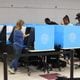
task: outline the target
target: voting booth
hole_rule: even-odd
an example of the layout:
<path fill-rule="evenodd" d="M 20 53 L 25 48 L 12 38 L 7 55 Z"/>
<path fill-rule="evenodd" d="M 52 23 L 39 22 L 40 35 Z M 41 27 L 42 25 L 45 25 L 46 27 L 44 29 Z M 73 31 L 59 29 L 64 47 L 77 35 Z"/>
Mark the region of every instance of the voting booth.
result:
<path fill-rule="evenodd" d="M 71 49 L 80 48 L 80 26 L 71 26 L 67 25 L 69 26 L 61 25 L 56 25 L 55 30 L 55 45 L 59 45 L 62 47 L 60 48 L 67 49 Z"/>
<path fill-rule="evenodd" d="M 54 50 L 54 27 L 55 29 L 54 25 L 38 24 L 34 26 L 35 30 L 35 39 L 34 46 L 35 50 L 40 50 L 45 51 Z"/>

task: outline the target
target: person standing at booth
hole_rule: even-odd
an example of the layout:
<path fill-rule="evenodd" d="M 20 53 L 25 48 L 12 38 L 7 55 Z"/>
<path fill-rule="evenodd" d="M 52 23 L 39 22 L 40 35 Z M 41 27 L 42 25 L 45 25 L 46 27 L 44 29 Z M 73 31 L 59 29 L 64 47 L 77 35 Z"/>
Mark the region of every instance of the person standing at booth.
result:
<path fill-rule="evenodd" d="M 80 13 L 77 13 L 76 16 L 76 18 L 75 19 L 79 21 L 74 25 L 76 26 L 80 26 Z M 80 48 L 77 48 L 76 50 L 75 48 L 76 56 L 79 60 L 80 62 Z M 80 68 L 80 63 L 74 67 L 77 68 L 75 69 Z"/>
<path fill-rule="evenodd" d="M 48 55 L 47 57 L 48 67 L 47 65 L 48 69 L 48 70 L 52 70 L 52 68 L 53 66 L 52 67 L 53 63 L 55 63 L 55 61 L 58 63 L 57 59 L 58 55 L 54 56 L 56 55 Z M 45 20 L 45 24 L 50 25 L 57 25 L 59 24 L 54 21 L 50 20 L 50 18 L 45 18 L 44 22 Z M 52 58 L 53 58 L 53 59 L 52 60 Z M 54 60 L 54 58 L 55 58 L 55 59 Z"/>
<path fill-rule="evenodd" d="M 24 35 L 22 31 L 21 31 L 23 24 L 24 26 L 24 21 L 23 20 L 19 20 L 16 24 L 13 36 L 13 45 L 14 57 L 12 61 L 11 62 L 10 66 L 9 71 L 11 74 L 15 74 L 16 71 L 18 67 L 18 63 L 19 59 L 21 56 L 22 50 L 24 46 L 23 43 L 24 45 Z M 29 34 L 25 35 L 28 36 L 29 36 Z"/>
<path fill-rule="evenodd" d="M 60 24 L 68 26 L 72 26 L 74 25 L 70 23 L 70 20 L 68 15 L 65 15 L 63 18 L 62 23 Z M 70 55 L 70 50 L 64 50 L 64 51 L 63 55 L 65 60 L 66 60 L 67 63 L 69 63 Z"/>
<path fill-rule="evenodd" d="M 80 26 L 80 13 L 78 13 L 77 15 L 76 13 L 76 18 L 75 19 L 79 21 L 74 25 L 79 26 Z"/>
<path fill-rule="evenodd" d="M 74 25 L 70 23 L 70 20 L 68 15 L 65 15 L 63 18 L 62 22 L 60 23 L 63 25 Z"/>

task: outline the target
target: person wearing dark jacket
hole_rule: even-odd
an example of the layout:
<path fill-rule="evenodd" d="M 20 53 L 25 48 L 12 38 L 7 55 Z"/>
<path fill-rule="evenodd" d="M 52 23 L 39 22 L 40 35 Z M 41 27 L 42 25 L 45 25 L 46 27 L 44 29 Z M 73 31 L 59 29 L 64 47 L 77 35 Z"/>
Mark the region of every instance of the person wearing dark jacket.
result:
<path fill-rule="evenodd" d="M 49 18 L 45 18 L 45 23 L 49 25 L 57 25 L 59 24 L 55 22 L 50 20 Z"/>
<path fill-rule="evenodd" d="M 77 15 L 76 13 L 76 18 L 75 19 L 79 21 L 74 25 L 79 26 L 80 26 L 80 13 L 78 13 Z"/>

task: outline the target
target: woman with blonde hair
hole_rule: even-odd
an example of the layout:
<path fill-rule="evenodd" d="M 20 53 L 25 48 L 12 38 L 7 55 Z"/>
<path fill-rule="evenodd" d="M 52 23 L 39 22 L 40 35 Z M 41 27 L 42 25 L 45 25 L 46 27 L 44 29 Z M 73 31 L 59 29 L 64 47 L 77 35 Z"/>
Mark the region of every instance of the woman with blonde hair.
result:
<path fill-rule="evenodd" d="M 18 65 L 19 58 L 21 57 L 22 50 L 24 46 L 23 44 L 24 42 L 24 36 L 22 31 L 21 30 L 24 23 L 24 21 L 23 20 L 19 20 L 16 24 L 13 36 L 13 44 L 14 56 L 13 60 L 11 62 L 9 72 L 13 74 L 16 72 Z M 30 34 L 26 35 L 26 36 L 30 36 L 28 35 Z"/>

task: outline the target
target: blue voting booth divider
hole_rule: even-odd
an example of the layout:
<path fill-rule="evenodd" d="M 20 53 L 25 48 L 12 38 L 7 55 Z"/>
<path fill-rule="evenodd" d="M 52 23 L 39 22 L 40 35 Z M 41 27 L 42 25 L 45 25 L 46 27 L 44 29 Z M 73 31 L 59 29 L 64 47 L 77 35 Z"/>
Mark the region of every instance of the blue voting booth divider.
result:
<path fill-rule="evenodd" d="M 58 27 L 56 24 L 55 31 L 55 45 L 61 45 L 61 48 L 66 49 L 71 49 L 80 48 L 80 26 L 71 26 L 67 25 L 69 26 L 62 25 L 58 25 Z"/>
<path fill-rule="evenodd" d="M 54 50 L 54 28 L 56 28 L 52 25 L 46 25 L 42 24 L 44 25 L 35 25 L 35 40 L 34 47 L 35 45 L 35 50 L 46 50 L 44 51 Z"/>

